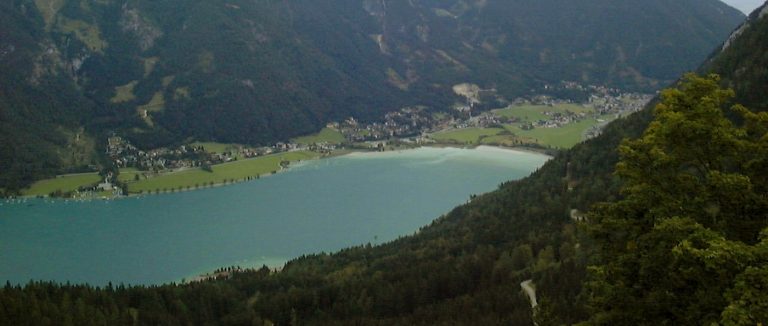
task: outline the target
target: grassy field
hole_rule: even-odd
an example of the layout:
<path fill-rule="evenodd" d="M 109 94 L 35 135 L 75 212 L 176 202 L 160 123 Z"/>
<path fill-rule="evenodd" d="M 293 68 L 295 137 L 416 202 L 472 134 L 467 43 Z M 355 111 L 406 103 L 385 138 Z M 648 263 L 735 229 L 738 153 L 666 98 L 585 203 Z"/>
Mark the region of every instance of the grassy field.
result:
<path fill-rule="evenodd" d="M 121 182 L 133 182 L 135 179 L 135 175 L 141 175 L 142 173 L 143 172 L 135 168 L 121 168 L 119 172 L 118 179 Z"/>
<path fill-rule="evenodd" d="M 212 172 L 208 172 L 198 168 L 179 171 L 128 183 L 128 189 L 130 193 L 134 193 L 162 191 L 200 187 L 211 184 L 219 184 L 234 181 L 241 181 L 249 177 L 264 176 L 280 169 L 280 162 L 284 160 L 292 162 L 317 158 L 320 154 L 305 151 L 276 154 L 247 160 L 240 160 L 233 162 L 212 166 Z"/>
<path fill-rule="evenodd" d="M 549 146 L 557 148 L 570 148 L 582 141 L 583 133 L 589 128 L 599 123 L 594 119 L 586 119 L 581 121 L 569 124 L 559 128 L 535 128 L 531 130 L 523 130 L 516 126 L 512 125 L 506 126 L 508 130 L 520 137 L 532 139 L 538 143 L 545 146 Z"/>
<path fill-rule="evenodd" d="M 531 130 L 524 130 L 520 127 L 525 123 L 551 119 L 543 112 L 563 112 L 567 110 L 576 113 L 592 113 L 593 109 L 575 104 L 562 104 L 551 107 L 540 105 L 530 105 L 494 110 L 493 112 L 499 116 L 514 117 L 522 120 L 516 123 L 505 125 L 504 129 L 496 128 L 468 128 L 435 133 L 430 136 L 437 142 L 473 145 L 480 144 L 508 146 L 516 146 L 533 143 L 562 149 L 569 148 L 582 141 L 585 131 L 599 123 L 595 118 L 589 118 L 557 128 L 535 128 Z M 503 133 L 505 129 L 511 133 Z M 602 119 L 609 119 L 607 116 Z"/>
<path fill-rule="evenodd" d="M 150 101 L 146 104 L 138 107 L 140 109 L 146 110 L 149 112 L 155 112 L 162 111 L 165 104 L 164 96 L 162 92 L 158 90 L 153 96 Z"/>
<path fill-rule="evenodd" d="M 481 143 L 486 145 L 509 146 L 507 147 L 518 146 L 522 143 L 529 142 L 536 142 L 532 139 L 522 139 L 516 135 L 506 134 L 499 134 L 492 136 L 486 137 L 482 139 Z"/>
<path fill-rule="evenodd" d="M 67 19 L 60 16 L 59 19 L 59 28 L 65 33 L 74 33 L 76 37 L 92 50 L 101 53 L 107 46 L 107 42 L 102 39 L 101 32 L 97 26 L 89 24 L 84 21 Z"/>
<path fill-rule="evenodd" d="M 175 78 L 174 74 L 169 76 L 166 76 L 162 78 L 162 83 L 163 87 L 168 87 Z"/>
<path fill-rule="evenodd" d="M 523 121 L 534 122 L 541 120 L 546 120 L 549 118 L 543 112 L 553 112 L 562 113 L 566 111 L 570 111 L 575 113 L 588 112 L 593 112 L 593 109 L 576 104 L 559 104 L 554 106 L 536 105 L 525 105 L 493 110 L 494 113 L 500 116 L 517 118 Z"/>
<path fill-rule="evenodd" d="M 157 91 L 153 96 L 147 104 L 139 106 L 136 109 L 137 112 L 150 127 L 154 127 L 154 121 L 149 113 L 155 112 L 159 112 L 164 110 L 165 101 L 162 91 Z"/>
<path fill-rule="evenodd" d="M 238 149 L 238 147 L 243 145 L 228 143 L 204 142 L 195 142 L 189 145 L 192 146 L 203 146 L 206 152 L 211 153 L 222 153 L 230 151 L 234 151 Z"/>
<path fill-rule="evenodd" d="M 292 139 L 294 143 L 307 145 L 317 143 L 326 142 L 330 144 L 339 144 L 345 141 L 345 139 L 341 132 L 335 129 L 329 128 L 323 128 L 319 133 L 312 135 L 307 136 L 299 137 Z"/>
<path fill-rule="evenodd" d="M 581 141 L 585 131 L 591 127 L 599 123 L 596 119 L 590 118 L 577 122 L 568 124 L 559 128 L 535 128 L 531 130 L 522 130 L 521 125 L 528 123 L 534 123 L 540 120 L 547 120 L 551 119 L 543 112 L 554 112 L 563 113 L 567 111 L 578 113 L 593 113 L 594 111 L 591 107 L 587 107 L 577 104 L 559 104 L 554 106 L 538 105 L 524 105 L 495 110 L 492 111 L 499 116 L 518 118 L 520 122 L 515 123 L 505 126 L 506 129 L 515 134 L 516 137 L 500 135 L 486 138 L 482 143 L 491 144 L 501 144 L 505 145 L 509 144 L 528 143 L 534 142 L 544 146 L 550 146 L 556 148 L 570 148 Z"/>
<path fill-rule="evenodd" d="M 133 91 L 135 87 L 139 82 L 135 80 L 127 84 L 122 86 L 115 87 L 115 96 L 110 99 L 110 102 L 114 103 L 118 103 L 127 102 L 135 99 L 135 95 L 134 95 Z"/>
<path fill-rule="evenodd" d="M 144 68 L 144 75 L 145 79 L 147 77 L 153 72 L 156 65 L 159 61 L 160 57 L 148 57 L 150 58 L 146 58 L 143 60 Z"/>
<path fill-rule="evenodd" d="M 57 13 L 62 8 L 65 3 L 65 0 L 35 0 L 34 2 L 36 6 L 42 15 L 47 27 L 51 27 L 52 22 L 53 23 Z"/>
<path fill-rule="evenodd" d="M 190 91 L 189 87 L 179 87 L 181 88 L 176 88 L 174 91 L 174 99 L 177 100 L 186 98 L 190 98 Z"/>
<path fill-rule="evenodd" d="M 56 191 L 69 192 L 76 190 L 82 186 L 90 186 L 99 182 L 102 178 L 96 173 L 87 173 L 83 174 L 64 175 L 56 178 L 37 181 L 29 188 L 22 191 L 22 195 L 29 196 L 37 196 L 42 195 L 44 196 Z"/>
<path fill-rule="evenodd" d="M 479 144 L 481 137 L 485 137 L 494 136 L 503 131 L 503 129 L 497 128 L 465 128 L 443 132 L 439 132 L 431 135 L 431 138 L 439 142 L 451 142 L 461 144 Z"/>

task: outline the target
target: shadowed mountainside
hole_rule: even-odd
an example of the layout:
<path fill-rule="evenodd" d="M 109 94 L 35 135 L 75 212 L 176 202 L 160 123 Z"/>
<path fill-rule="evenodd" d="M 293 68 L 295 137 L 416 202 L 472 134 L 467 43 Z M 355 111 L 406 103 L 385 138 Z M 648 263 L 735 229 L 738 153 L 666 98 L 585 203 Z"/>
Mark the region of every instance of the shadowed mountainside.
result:
<path fill-rule="evenodd" d="M 142 148 L 153 148 L 195 139 L 255 144 L 265 144 L 318 130 L 327 122 L 352 116 L 365 121 L 380 118 L 384 112 L 415 105 L 446 110 L 462 99 L 451 90 L 454 85 L 467 82 L 496 91 L 496 101 L 546 92 L 545 86 L 565 81 L 602 85 L 637 91 L 654 91 L 674 80 L 681 72 L 692 69 L 744 18 L 742 14 L 716 0 L 586 1 L 417 0 L 271 1 L 205 1 L 201 0 L 145 1 L 16 0 L 3 2 L 0 48 L 2 128 L 3 142 L 0 151 L 4 173 L 0 181 L 11 191 L 32 181 L 68 169 L 74 171 L 100 165 L 96 151 L 106 134 L 118 133 Z M 36 162 L 35 157 L 45 157 L 45 164 Z"/>

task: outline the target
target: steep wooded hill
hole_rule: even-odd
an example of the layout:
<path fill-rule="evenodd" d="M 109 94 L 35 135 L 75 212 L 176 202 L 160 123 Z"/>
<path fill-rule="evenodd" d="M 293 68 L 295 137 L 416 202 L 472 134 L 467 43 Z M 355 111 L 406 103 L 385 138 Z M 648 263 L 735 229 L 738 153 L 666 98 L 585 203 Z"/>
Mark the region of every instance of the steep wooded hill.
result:
<path fill-rule="evenodd" d="M 768 37 L 768 19 L 765 19 L 768 14 L 768 6 L 762 6 L 750 15 L 747 22 L 741 25 L 707 63 L 704 69 L 724 76 L 724 85 L 735 89 L 737 93 L 737 101 L 755 110 L 768 110 L 768 99 L 764 94 L 768 93 L 768 45 L 765 41 Z"/>

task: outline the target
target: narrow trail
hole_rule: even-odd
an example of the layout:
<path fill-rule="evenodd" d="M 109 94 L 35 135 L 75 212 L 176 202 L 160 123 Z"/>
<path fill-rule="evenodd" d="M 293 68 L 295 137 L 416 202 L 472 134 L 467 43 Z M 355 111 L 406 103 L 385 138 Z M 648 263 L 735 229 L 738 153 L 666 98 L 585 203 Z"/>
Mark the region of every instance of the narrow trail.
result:
<path fill-rule="evenodd" d="M 533 313 L 534 317 L 536 313 L 536 308 L 538 304 L 536 295 L 536 291 L 532 285 L 532 280 L 529 279 L 520 283 L 521 288 L 522 288 L 528 297 L 530 301 Z M 533 326 L 538 326 L 538 325 L 534 318 Z"/>
<path fill-rule="evenodd" d="M 531 305 L 532 308 L 536 308 L 537 304 L 538 306 L 537 300 L 536 293 L 535 289 L 531 286 L 532 282 L 532 280 L 528 280 L 521 282 L 520 286 L 526 293 L 529 298 Z"/>

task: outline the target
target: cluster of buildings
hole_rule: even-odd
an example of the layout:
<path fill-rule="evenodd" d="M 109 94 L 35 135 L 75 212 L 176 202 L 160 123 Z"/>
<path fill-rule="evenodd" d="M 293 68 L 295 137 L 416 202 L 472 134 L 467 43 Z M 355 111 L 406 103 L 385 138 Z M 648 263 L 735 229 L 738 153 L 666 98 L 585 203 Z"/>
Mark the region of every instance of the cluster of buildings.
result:
<path fill-rule="evenodd" d="M 139 149 L 123 138 L 118 136 L 108 137 L 106 152 L 107 155 L 118 168 L 133 167 L 143 170 L 152 170 L 156 171 L 168 169 L 173 169 L 200 166 L 205 163 L 214 164 L 230 160 L 231 158 L 218 154 L 214 155 L 205 152 L 203 148 L 183 145 L 174 149 L 162 148 L 146 151 Z"/>
<path fill-rule="evenodd" d="M 435 120 L 430 112 L 423 108 L 404 108 L 399 111 L 386 113 L 383 122 L 375 122 L 368 124 L 362 124 L 351 117 L 340 123 L 331 123 L 327 126 L 340 130 L 348 142 L 355 142 L 378 141 L 393 138 L 397 138 L 408 137 L 421 134 L 424 131 L 434 126 Z"/>
<path fill-rule="evenodd" d="M 469 101 L 467 115 L 463 118 L 458 118 L 448 114 L 435 114 L 424 107 L 410 107 L 385 114 L 383 121 L 364 124 L 351 117 L 341 122 L 332 122 L 326 126 L 340 131 L 347 143 L 375 143 L 397 138 L 403 141 L 425 139 L 424 134 L 450 128 L 466 128 L 471 127 L 482 128 L 499 127 L 505 124 L 518 122 L 516 118 L 497 115 L 491 112 L 473 112 L 473 104 Z M 324 153 L 328 153 L 336 149 L 338 145 L 324 142 L 306 145 L 289 142 L 279 142 L 271 146 L 259 147 L 234 146 L 226 152 L 220 153 L 209 152 L 201 146 L 180 146 L 176 148 L 163 148 L 146 151 L 137 148 L 121 137 L 113 136 L 108 139 L 106 153 L 119 168 L 132 167 L 147 171 L 157 171 L 213 165 L 243 158 L 249 158 L 281 152 L 301 150 L 309 150 Z M 592 115 L 599 116 L 610 114 L 620 115 L 640 110 L 652 99 L 652 95 L 632 93 L 623 93 L 616 89 L 597 86 L 585 86 L 571 82 L 564 82 L 561 87 L 583 91 L 590 93 L 588 105 L 594 108 L 594 113 L 574 112 L 542 112 L 549 118 L 521 126 L 525 128 L 555 128 L 587 118 Z M 542 95 L 524 99 L 516 99 L 511 105 L 531 104 L 536 105 L 553 106 L 572 102 Z M 599 133 L 599 126 L 588 132 Z"/>
<path fill-rule="evenodd" d="M 500 127 L 504 124 L 507 124 L 517 122 L 518 118 L 501 116 L 489 112 L 485 112 L 466 120 L 468 127 L 487 128 Z"/>
<path fill-rule="evenodd" d="M 323 143 L 319 144 L 301 145 L 289 142 L 279 142 L 272 146 L 258 147 L 252 147 L 237 145 L 233 145 L 223 152 L 213 152 L 203 146 L 185 145 L 174 148 L 162 148 L 145 151 L 137 148 L 124 138 L 118 136 L 108 137 L 106 153 L 118 169 L 131 167 L 146 171 L 160 172 L 161 171 L 214 165 L 234 161 L 241 158 L 245 159 L 282 152 L 301 150 L 310 150 L 324 153 L 336 149 L 336 145 Z"/>
<path fill-rule="evenodd" d="M 613 114 L 620 116 L 639 111 L 644 108 L 647 103 L 653 99 L 653 95 L 648 94 L 630 93 L 621 93 L 616 95 L 608 94 L 594 94 L 590 96 L 589 103 L 594 108 L 597 113 L 602 115 Z"/>
<path fill-rule="evenodd" d="M 654 95 L 628 92 L 623 92 L 618 89 L 601 86 L 590 85 L 584 86 L 578 83 L 572 82 L 562 82 L 562 86 L 566 89 L 576 90 L 590 93 L 588 101 L 584 105 L 592 108 L 593 112 L 589 114 L 582 112 L 542 112 L 550 118 L 548 119 L 535 122 L 532 127 L 556 128 L 594 116 L 600 120 L 599 116 L 615 115 L 616 118 L 641 110 L 653 99 Z M 550 106 L 554 106 L 562 104 L 572 104 L 572 101 L 558 99 L 543 95 L 533 96 L 530 100 L 519 99 L 514 103 L 519 104 L 528 104 Z"/>
<path fill-rule="evenodd" d="M 552 112 L 546 111 L 542 113 L 550 119 L 546 120 L 540 120 L 536 123 L 536 127 L 549 128 L 559 128 L 565 125 L 576 122 L 580 121 L 588 117 L 588 114 L 581 112 L 577 113 L 568 111 L 564 112 Z"/>
<path fill-rule="evenodd" d="M 296 148 L 295 144 L 287 144 L 279 143 L 272 147 L 253 148 L 244 146 L 236 146 L 225 152 L 211 152 L 202 146 L 184 145 L 174 148 L 162 148 L 145 151 L 139 149 L 126 140 L 118 136 L 108 137 L 106 153 L 118 168 L 132 167 L 147 171 L 160 171 L 168 169 L 177 169 L 219 164 L 234 161 L 240 158 L 250 158 L 282 151 L 286 151 Z"/>

